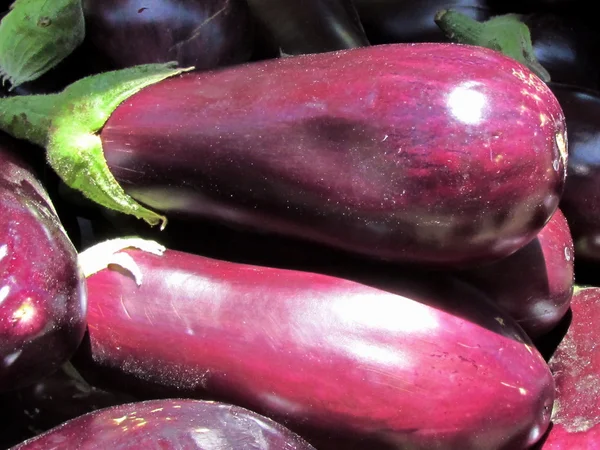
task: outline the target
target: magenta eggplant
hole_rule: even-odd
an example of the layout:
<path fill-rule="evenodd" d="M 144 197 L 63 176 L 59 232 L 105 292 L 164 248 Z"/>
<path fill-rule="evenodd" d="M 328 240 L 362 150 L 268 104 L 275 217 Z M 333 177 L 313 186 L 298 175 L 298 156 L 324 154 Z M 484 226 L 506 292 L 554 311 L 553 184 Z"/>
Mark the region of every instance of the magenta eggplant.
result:
<path fill-rule="evenodd" d="M 144 88 L 117 107 L 99 134 L 110 170 L 128 194 L 140 202 L 171 217 L 182 215 L 201 217 L 257 230 L 306 239 L 378 259 L 453 266 L 497 259 L 509 255 L 531 241 L 555 211 L 563 188 L 567 159 L 564 117 L 558 102 L 545 84 L 518 62 L 485 48 L 448 44 L 396 45 L 352 49 L 259 62 L 212 72 L 184 74 Z"/>
<path fill-rule="evenodd" d="M 5 135 L 0 135 L 0 218 L 0 290 L 0 391 L 10 390 L 33 383 L 51 373 L 70 358 L 82 340 L 85 330 L 86 298 L 86 286 L 77 263 L 77 254 L 58 218 L 46 191 L 26 164 L 16 154 L 23 151 L 40 151 L 26 146 Z"/>
<path fill-rule="evenodd" d="M 118 450 L 141 450 L 157 448 L 164 450 L 224 450 L 228 449 L 293 450 L 314 450 L 314 448 L 283 426 L 253 412 L 236 406 L 215 402 L 185 399 L 163 399 L 124 404 L 95 411 L 71 420 L 58 427 L 14 447 L 10 450 L 47 450 L 53 448 L 65 448 L 83 450 L 113 449 Z"/>
<path fill-rule="evenodd" d="M 574 287 L 574 251 L 572 239 L 566 218 L 559 209 L 533 241 L 515 253 L 497 262 L 473 269 L 459 272 L 456 275 L 477 286 L 513 317 L 532 339 L 539 337 L 548 332 L 556 326 L 568 310 Z"/>
<path fill-rule="evenodd" d="M 556 403 L 552 416 L 552 427 L 543 445 L 543 450 L 596 450 L 600 441 L 600 354 L 597 350 L 600 334 L 598 327 L 600 320 L 600 288 L 595 287 L 577 289 L 571 302 L 572 318 L 567 333 L 549 361 L 549 365 L 555 377 L 557 393 Z"/>
<path fill-rule="evenodd" d="M 160 62 L 176 61 L 183 66 L 194 66 L 198 69 L 209 69 L 246 61 L 250 58 L 253 48 L 253 25 L 248 6 L 245 0 L 156 0 L 151 2 L 140 0 L 84 0 L 83 5 L 86 22 L 86 40 L 93 46 L 93 50 L 109 69 L 116 69 L 141 64 Z"/>
<path fill-rule="evenodd" d="M 370 286 L 321 274 L 239 264 L 168 250 L 162 257 L 134 250 L 126 250 L 138 266 L 143 279 L 140 287 L 119 269 L 104 269 L 88 278 L 89 304 L 89 341 L 78 354 L 76 367 L 119 385 L 150 384 L 162 395 L 209 396 L 247 407 L 280 422 L 306 437 L 329 432 L 320 449 L 332 449 L 337 437 L 350 437 L 360 446 L 365 439 L 377 449 L 521 449 L 535 442 L 546 430 L 554 394 L 552 375 L 522 329 L 477 290 L 452 278 L 412 277 L 394 281 L 393 291 L 383 284 Z"/>

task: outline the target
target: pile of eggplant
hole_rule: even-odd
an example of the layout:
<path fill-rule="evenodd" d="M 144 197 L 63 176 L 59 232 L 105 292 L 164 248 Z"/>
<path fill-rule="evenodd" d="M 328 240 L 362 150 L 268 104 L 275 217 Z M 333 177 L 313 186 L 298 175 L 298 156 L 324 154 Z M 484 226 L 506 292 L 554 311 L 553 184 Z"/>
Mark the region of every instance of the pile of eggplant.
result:
<path fill-rule="evenodd" d="M 600 35 L 583 2 L 564 0 L 497 1 L 493 0 L 154 0 L 20 0 L 0 3 L 0 450 L 56 449 L 341 450 L 592 450 L 600 447 L 600 328 L 600 151 L 600 66 L 595 62 Z"/>

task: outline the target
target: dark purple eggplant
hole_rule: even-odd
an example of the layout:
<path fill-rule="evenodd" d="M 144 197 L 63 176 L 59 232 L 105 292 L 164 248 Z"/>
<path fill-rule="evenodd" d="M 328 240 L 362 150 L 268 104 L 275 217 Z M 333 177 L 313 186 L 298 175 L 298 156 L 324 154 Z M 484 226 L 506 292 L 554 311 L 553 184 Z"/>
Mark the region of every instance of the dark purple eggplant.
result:
<path fill-rule="evenodd" d="M 278 420 L 304 436 L 327 433 L 317 449 L 335 448 L 336 437 L 346 437 L 356 448 L 391 449 L 522 449 L 533 443 L 545 432 L 553 399 L 553 381 L 546 364 L 521 328 L 482 294 L 465 283 L 441 276 L 435 280 L 415 274 L 392 281 L 374 281 L 371 286 L 321 274 L 237 264 L 169 250 L 162 256 L 127 249 L 140 271 L 141 286 L 115 265 L 88 277 L 89 303 L 89 340 L 80 350 L 74 363 L 91 382 L 112 383 L 133 392 L 140 388 L 148 395 L 207 396 L 238 404 Z"/>
<path fill-rule="evenodd" d="M 451 9 L 459 11 L 476 20 L 485 20 L 493 15 L 485 0 L 428 0 L 416 2 L 412 0 L 353 0 L 369 41 L 373 44 L 435 42 L 450 42 L 434 21 L 434 17 L 440 9 Z"/>
<path fill-rule="evenodd" d="M 116 69 L 140 64 L 176 61 L 183 66 L 193 66 L 197 69 L 209 69 L 247 61 L 253 52 L 253 24 L 246 0 L 157 0 L 150 2 L 142 0 L 83 0 L 84 13 L 86 22 L 86 38 L 91 43 L 98 57 L 102 59 L 107 69 Z"/>
<path fill-rule="evenodd" d="M 249 7 L 264 31 L 268 41 L 286 55 L 293 55 L 325 52 L 367 46 L 369 43 L 352 0 L 310 0 L 301 2 L 285 0 L 248 0 Z"/>
<path fill-rule="evenodd" d="M 583 259 L 600 260 L 600 96 L 598 92 L 567 85 L 553 84 L 551 88 L 560 102 L 565 113 L 569 135 L 569 150 L 568 175 L 563 196 L 561 200 L 561 209 L 567 218 L 574 239 L 576 256 Z"/>
<path fill-rule="evenodd" d="M 416 262 L 441 266 L 473 264 L 505 257 L 532 241 L 557 208 L 566 173 L 567 143 L 563 113 L 549 88 L 522 65 L 496 52 L 478 47 L 444 44 L 395 44 L 276 59 L 209 72 L 186 73 L 151 84 L 132 95 L 131 80 L 123 85 L 122 103 L 106 98 L 89 99 L 116 78 L 151 70 L 148 66 L 103 74 L 76 82 L 57 97 L 15 97 L 0 100 L 2 127 L 47 146 L 49 160 L 62 177 L 76 184 L 96 201 L 157 223 L 161 220 L 155 212 L 120 206 L 111 193 L 96 191 L 109 174 L 138 203 L 167 215 L 206 218 L 266 233 L 292 236 L 382 260 Z M 52 124 L 26 112 L 25 105 L 57 101 Z M 109 164 L 106 172 L 93 171 L 104 162 L 83 159 L 93 150 Z M 76 140 L 71 137 L 72 125 L 93 122 Z M 34 123 L 48 126 L 51 134 L 45 141 Z M 108 119 L 97 135 L 97 118 Z M 87 110 L 88 106 L 108 105 L 108 110 Z M 73 111 L 90 115 L 73 117 Z M 118 201 L 132 201 L 124 194 Z"/>
<path fill-rule="evenodd" d="M 567 221 L 561 211 L 557 210 L 550 220 L 533 241 L 512 255 L 494 263 L 466 271 L 458 272 L 456 275 L 468 281 L 481 289 L 516 320 L 532 339 L 536 338 L 548 332 L 558 324 L 569 308 L 574 284 L 574 254 L 573 243 Z"/>
<path fill-rule="evenodd" d="M 572 319 L 567 332 L 548 363 L 556 380 L 557 396 L 552 416 L 552 426 L 541 448 L 545 450 L 596 450 L 600 441 L 600 354 L 597 348 L 600 341 L 600 334 L 598 326 L 600 322 L 600 288 L 587 288 L 583 287 L 576 290 L 571 303 Z"/>
<path fill-rule="evenodd" d="M 5 135 L 0 135 L 0 164 L 2 168 L 0 179 L 0 248 L 0 391 L 10 390 L 31 384 L 53 372 L 71 357 L 82 340 L 85 331 L 86 289 L 77 261 L 77 253 L 62 226 L 47 193 L 32 172 L 16 154 L 31 150 Z"/>
<path fill-rule="evenodd" d="M 186 399 L 163 399 L 124 404 L 95 411 L 71 420 L 62 425 L 12 448 L 11 450 L 47 450 L 53 448 L 65 448 L 81 450 L 115 449 L 122 450 L 138 450 L 156 448 L 164 450 L 224 450 L 228 449 L 245 450 L 314 450 L 314 448 L 281 425 L 255 413 L 237 406 L 214 402 Z"/>
<path fill-rule="evenodd" d="M 538 13 L 523 16 L 522 20 L 529 27 L 535 56 L 541 65 L 549 72 L 551 80 L 555 82 L 596 89 L 600 86 L 600 65 L 597 60 L 597 50 L 600 46 L 600 35 L 593 25 L 576 15 L 563 15 L 548 13 Z"/>

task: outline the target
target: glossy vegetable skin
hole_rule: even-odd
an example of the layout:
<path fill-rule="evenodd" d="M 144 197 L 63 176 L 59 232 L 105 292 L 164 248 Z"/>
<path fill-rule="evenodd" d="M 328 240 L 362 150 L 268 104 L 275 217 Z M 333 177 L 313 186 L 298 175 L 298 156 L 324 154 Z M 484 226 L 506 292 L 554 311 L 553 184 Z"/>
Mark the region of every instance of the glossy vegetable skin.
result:
<path fill-rule="evenodd" d="M 540 448 L 544 450 L 595 450 L 600 442 L 600 355 L 597 350 L 599 340 L 598 323 L 600 319 L 600 288 L 595 287 L 579 289 L 574 295 L 571 304 L 572 318 L 568 331 L 548 363 L 556 379 L 557 397 L 552 417 L 553 425 L 544 443 Z"/>
<path fill-rule="evenodd" d="M 587 90 L 573 86 L 552 83 L 551 87 L 565 112 L 569 134 L 569 150 L 568 175 L 563 196 L 561 200 L 561 208 L 567 218 L 574 239 L 576 255 L 580 258 L 590 260 L 600 260 L 600 158 L 598 151 L 600 144 L 600 95 L 595 91 Z"/>
<path fill-rule="evenodd" d="M 539 337 L 548 332 L 556 326 L 568 310 L 574 287 L 574 251 L 572 239 L 566 218 L 558 209 L 536 238 L 520 250 L 508 257 L 491 264 L 465 271 L 457 272 L 458 276 L 477 286 L 513 317 L 532 339 Z"/>
<path fill-rule="evenodd" d="M 144 280 L 139 288 L 130 276 L 117 269 L 105 269 L 87 279 L 90 298 L 89 340 L 76 357 L 77 367 L 94 382 L 113 383 L 135 393 L 137 388 L 149 395 L 210 396 L 241 405 L 276 419 L 306 437 L 325 434 L 327 438 L 314 445 L 321 450 L 335 448 L 336 438 L 345 438 L 357 448 L 466 449 L 516 449 L 532 443 L 546 430 L 554 393 L 553 381 L 546 364 L 520 328 L 474 288 L 452 279 L 411 276 L 394 280 L 393 288 L 383 280 L 371 286 L 320 274 L 237 264 L 169 250 L 162 257 L 134 250 L 127 250 L 139 267 Z"/>
<path fill-rule="evenodd" d="M 305 450 L 315 450 L 311 446 L 282 426 L 255 413 L 236 406 L 213 402 L 184 399 L 163 399 L 143 402 L 130 403 L 95 411 L 71 420 L 56 428 L 12 448 L 11 450 L 45 450 L 62 446 L 67 442 L 69 448 L 81 450 L 113 449 L 124 450 L 134 450 L 158 447 L 163 450 L 212 450 L 216 449 Z"/>
<path fill-rule="evenodd" d="M 456 10 L 476 20 L 486 20 L 493 14 L 485 0 L 430 0 L 415 2 L 411 0 L 353 0 L 367 35 L 372 44 L 378 44 L 420 42 L 448 42 L 447 38 L 434 21 L 434 17 L 439 10 L 446 9 Z"/>
<path fill-rule="evenodd" d="M 85 331 L 86 297 L 86 288 L 77 263 L 77 253 L 62 226 L 47 193 L 30 168 L 17 156 L 19 152 L 38 151 L 3 134 L 0 138 L 0 218 L 0 312 L 0 391 L 12 390 L 35 382 L 51 373 L 71 357 L 80 343 Z"/>
<path fill-rule="evenodd" d="M 157 0 L 150 2 L 139 0 L 84 0 L 83 4 L 86 23 L 86 39 L 92 44 L 96 54 L 105 64 L 108 69 L 117 69 L 142 64 L 161 62 L 176 61 L 183 67 L 193 66 L 197 69 L 208 69 L 243 62 L 249 59 L 253 49 L 253 24 L 247 4 L 244 0 Z"/>
<path fill-rule="evenodd" d="M 509 255 L 531 241 L 555 211 L 562 191 L 566 169 L 566 135 L 562 110 L 547 86 L 517 62 L 488 49 L 450 44 L 397 44 L 286 58 L 255 63 L 212 72 L 182 74 L 143 89 L 116 108 L 100 133 L 104 153 L 113 176 L 134 199 L 170 217 L 184 216 L 205 218 L 264 232 L 296 237 L 383 260 L 416 262 L 444 266 L 489 261 Z"/>
<path fill-rule="evenodd" d="M 308 53 L 317 53 L 366 46 L 370 43 L 366 36 L 352 0 L 310 0 L 302 2 L 283 0 L 248 0 L 251 11 L 273 45 L 286 55 L 296 55 Z"/>

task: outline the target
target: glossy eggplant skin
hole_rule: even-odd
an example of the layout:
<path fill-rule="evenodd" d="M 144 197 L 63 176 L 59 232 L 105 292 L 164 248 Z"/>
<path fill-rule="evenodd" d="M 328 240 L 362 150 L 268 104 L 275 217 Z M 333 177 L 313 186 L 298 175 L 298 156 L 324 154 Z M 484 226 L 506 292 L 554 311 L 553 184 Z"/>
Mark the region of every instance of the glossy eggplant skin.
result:
<path fill-rule="evenodd" d="M 409 0 L 353 0 L 368 38 L 371 44 L 434 42 L 448 42 L 448 39 L 434 21 L 434 17 L 439 10 L 446 9 L 456 10 L 476 20 L 486 20 L 491 17 L 492 12 L 485 0 L 427 0 L 416 2 Z"/>
<path fill-rule="evenodd" d="M 531 241 L 556 210 L 566 174 L 566 134 L 562 109 L 545 84 L 517 62 L 489 49 L 451 44 L 393 44 L 263 61 L 212 72 L 186 74 L 146 87 L 116 108 L 100 133 L 110 171 L 130 195 L 142 203 L 169 216 L 184 215 L 202 217 L 263 232 L 302 238 L 377 259 L 452 266 L 494 260 L 512 253 Z"/>
<path fill-rule="evenodd" d="M 574 239 L 576 255 L 580 258 L 588 260 L 600 260 L 600 152 L 600 95 L 597 91 L 588 90 L 572 86 L 552 83 L 551 88 L 560 102 L 565 113 L 569 134 L 569 151 L 568 176 L 560 206 L 568 221 Z"/>
<path fill-rule="evenodd" d="M 193 66 L 197 69 L 208 69 L 243 62 L 249 59 L 253 49 L 253 23 L 247 4 L 244 0 L 158 0 L 150 2 L 142 0 L 84 0 L 83 5 L 86 22 L 86 38 L 93 46 L 99 58 L 103 59 L 107 69 L 118 69 L 140 64 L 176 61 L 183 67 Z"/>
<path fill-rule="evenodd" d="M 107 383 L 112 382 L 134 392 L 136 382 L 153 384 L 161 395 L 208 396 L 244 406 L 273 418 L 307 437 L 320 433 L 331 433 L 317 448 L 330 449 L 338 436 L 350 437 L 359 448 L 394 449 L 517 449 L 533 443 L 546 430 L 554 393 L 553 381 L 546 364 L 520 328 L 476 289 L 451 278 L 412 277 L 371 286 L 321 274 L 239 264 L 169 250 L 161 257 L 135 250 L 127 250 L 139 267 L 144 280 L 139 288 L 131 278 L 117 269 L 105 269 L 88 278 L 89 302 L 89 341 L 76 357 L 77 367 Z"/>
<path fill-rule="evenodd" d="M 556 380 L 557 396 L 555 408 L 552 417 L 552 427 L 544 443 L 540 448 L 544 450 L 595 450 L 600 440 L 600 358 L 597 347 L 600 336 L 598 332 L 598 324 L 600 320 L 600 287 L 591 287 L 579 290 L 574 294 L 571 306 L 572 318 L 568 331 L 548 363 Z"/>
<path fill-rule="evenodd" d="M 597 49 L 600 45 L 600 36 L 594 26 L 585 20 L 579 15 L 569 15 L 553 13 L 537 13 L 524 16 L 522 20 L 529 27 L 535 56 L 540 63 L 549 73 L 553 82 L 573 85 L 597 90 L 600 86 L 600 66 L 597 61 Z"/>
<path fill-rule="evenodd" d="M 491 264 L 455 273 L 460 277 L 480 288 L 501 307 L 513 317 L 532 339 L 538 338 L 552 329 L 558 324 L 569 308 L 574 286 L 574 253 L 573 242 L 566 218 L 559 208 L 534 240 L 518 251 L 508 257 Z"/>
<path fill-rule="evenodd" d="M 185 399 L 160 399 L 115 406 L 92 412 L 71 420 L 56 428 L 12 448 L 11 450 L 45 450 L 66 444 L 70 449 L 85 450 L 110 449 L 121 450 L 139 450 L 153 448 L 168 450 L 258 449 L 263 450 L 314 450 L 314 448 L 284 427 L 251 411 L 236 406 L 216 402 Z"/>
<path fill-rule="evenodd" d="M 86 287 L 77 262 L 77 254 L 59 220 L 46 192 L 31 170 L 16 155 L 20 152 L 33 150 L 4 135 L 0 135 L 0 218 L 0 343 L 0 391 L 12 390 L 35 382 L 51 373 L 70 358 L 82 340 L 85 331 L 86 299 Z"/>
<path fill-rule="evenodd" d="M 297 2 L 285 0 L 248 0 L 250 9 L 260 25 L 264 29 L 268 40 L 285 55 L 294 55 L 325 52 L 367 46 L 369 42 L 363 28 L 352 0 L 310 0 L 302 2 Z"/>

